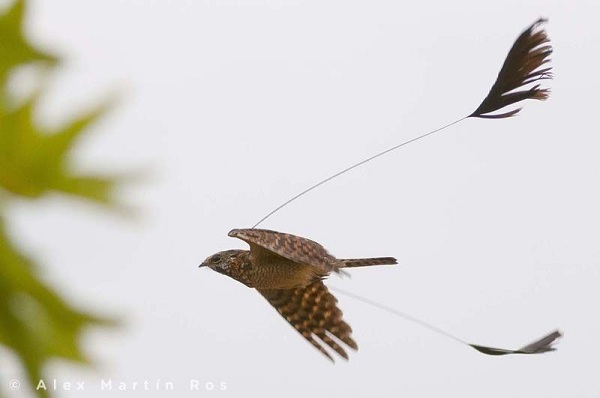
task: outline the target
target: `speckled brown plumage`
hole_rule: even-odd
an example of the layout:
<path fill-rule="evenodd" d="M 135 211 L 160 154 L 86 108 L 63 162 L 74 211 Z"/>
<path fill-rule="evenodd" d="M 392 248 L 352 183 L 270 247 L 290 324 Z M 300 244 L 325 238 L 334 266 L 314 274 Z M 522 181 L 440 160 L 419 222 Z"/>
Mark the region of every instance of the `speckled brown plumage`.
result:
<path fill-rule="evenodd" d="M 343 358 L 348 359 L 347 352 L 331 337 L 333 336 L 353 349 L 357 349 L 357 343 L 351 338 L 352 329 L 343 319 L 342 311 L 336 306 L 337 300 L 328 290 L 322 281 L 316 281 L 309 285 L 292 289 L 257 289 L 293 327 L 307 340 L 322 353 L 332 360 L 331 356 L 315 338 L 316 337 L 333 349 Z"/>
<path fill-rule="evenodd" d="M 269 230 L 259 229 L 235 229 L 229 232 L 228 236 L 232 237 L 236 237 L 245 241 L 250 244 L 253 258 L 257 260 L 262 256 L 269 256 L 273 253 L 298 263 L 305 263 L 321 269 L 328 273 L 332 271 L 338 272 L 340 268 L 344 266 L 341 262 L 327 252 L 323 246 L 311 240 L 293 235 Z"/>
<path fill-rule="evenodd" d="M 322 281 L 332 272 L 340 272 L 340 268 L 376 265 L 396 264 L 396 259 L 391 257 L 360 259 L 337 259 L 326 251 L 324 247 L 314 241 L 294 235 L 259 229 L 234 229 L 228 235 L 246 241 L 250 246 L 250 250 L 228 250 L 217 253 L 209 257 L 201 264 L 258 290 L 281 315 L 309 342 L 329 359 L 334 360 L 325 347 L 331 348 L 343 358 L 349 359 L 343 345 L 356 350 L 358 346 L 351 336 L 353 330 L 343 319 L 342 311 L 337 307 L 337 300 L 328 290 Z"/>

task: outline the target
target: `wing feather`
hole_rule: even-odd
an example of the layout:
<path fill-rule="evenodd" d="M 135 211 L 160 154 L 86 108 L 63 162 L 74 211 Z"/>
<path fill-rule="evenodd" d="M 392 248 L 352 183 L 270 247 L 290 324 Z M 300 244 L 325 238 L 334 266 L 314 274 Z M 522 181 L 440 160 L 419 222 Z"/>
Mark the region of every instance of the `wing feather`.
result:
<path fill-rule="evenodd" d="M 328 346 L 345 359 L 349 359 L 346 351 L 333 337 L 354 350 L 358 349 L 356 342 L 351 337 L 352 329 L 343 319 L 343 313 L 337 306 L 337 300 L 328 290 L 321 280 L 305 286 L 291 289 L 257 289 L 280 314 L 284 318 L 309 342 L 323 354 L 333 361 L 333 357 L 324 348 Z"/>
<path fill-rule="evenodd" d="M 229 232 L 228 236 L 238 238 L 250 244 L 251 250 L 251 255 L 256 259 L 267 257 L 273 253 L 292 261 L 313 266 L 328 274 L 332 271 L 337 272 L 345 265 L 327 252 L 323 246 L 312 240 L 289 234 L 269 230 L 259 229 L 234 229 Z"/>

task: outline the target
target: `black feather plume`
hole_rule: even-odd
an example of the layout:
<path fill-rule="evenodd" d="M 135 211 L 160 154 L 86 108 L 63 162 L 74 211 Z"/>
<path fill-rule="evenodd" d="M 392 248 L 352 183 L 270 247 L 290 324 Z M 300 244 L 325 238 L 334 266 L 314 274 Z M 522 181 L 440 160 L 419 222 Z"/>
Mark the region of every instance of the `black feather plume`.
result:
<path fill-rule="evenodd" d="M 515 42 L 508 54 L 495 82 L 484 100 L 479 106 L 469 117 L 490 118 L 506 118 L 517 114 L 521 108 L 498 114 L 489 114 L 505 107 L 527 99 L 546 100 L 550 91 L 546 88 L 541 88 L 539 83 L 529 88 L 523 88 L 527 85 L 545 79 L 552 79 L 551 66 L 541 67 L 549 62 L 552 51 L 548 36 L 543 29 L 539 29 L 540 25 L 548 20 L 540 18 L 521 34 Z"/>

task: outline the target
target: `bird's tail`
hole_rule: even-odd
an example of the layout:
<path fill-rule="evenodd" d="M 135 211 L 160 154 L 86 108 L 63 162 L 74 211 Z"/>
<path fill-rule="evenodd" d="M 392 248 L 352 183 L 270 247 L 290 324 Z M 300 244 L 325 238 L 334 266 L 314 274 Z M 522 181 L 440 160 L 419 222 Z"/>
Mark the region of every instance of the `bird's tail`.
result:
<path fill-rule="evenodd" d="M 377 258 L 353 259 L 341 259 L 340 261 L 344 263 L 345 267 L 357 267 L 379 265 L 388 265 L 397 264 L 397 260 L 392 257 L 381 257 Z"/>

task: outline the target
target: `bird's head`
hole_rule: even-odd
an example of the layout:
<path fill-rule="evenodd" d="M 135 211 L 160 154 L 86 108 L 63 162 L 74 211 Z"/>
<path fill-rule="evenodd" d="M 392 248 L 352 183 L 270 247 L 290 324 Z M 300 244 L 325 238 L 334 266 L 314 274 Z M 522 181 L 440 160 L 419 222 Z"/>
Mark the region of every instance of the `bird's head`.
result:
<path fill-rule="evenodd" d="M 249 270 L 250 264 L 247 258 L 247 251 L 243 250 L 227 250 L 225 251 L 221 251 L 206 258 L 199 267 L 207 267 L 215 271 L 233 278 L 239 281 L 243 281 L 244 274 Z"/>

